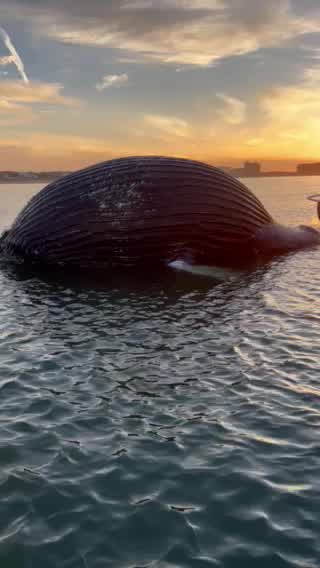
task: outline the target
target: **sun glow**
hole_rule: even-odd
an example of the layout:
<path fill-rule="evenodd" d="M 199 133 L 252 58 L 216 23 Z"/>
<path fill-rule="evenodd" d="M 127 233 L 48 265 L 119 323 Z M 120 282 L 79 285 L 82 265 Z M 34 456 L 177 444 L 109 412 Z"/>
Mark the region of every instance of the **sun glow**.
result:
<path fill-rule="evenodd" d="M 0 87 L 1 169 L 71 169 L 116 156 L 135 154 L 162 154 L 188 157 L 220 165 L 239 166 L 244 160 L 259 160 L 265 169 L 295 169 L 297 161 L 320 161 L 319 113 L 320 85 L 318 40 L 320 36 L 319 10 L 294 11 L 294 3 L 287 0 L 272 0 L 265 2 L 222 0 L 211 2 L 204 0 L 166 0 L 165 9 L 159 9 L 153 1 L 119 0 L 117 7 L 104 3 L 85 4 L 79 0 L 80 9 L 75 12 L 70 3 L 56 3 L 14 0 L 4 0 L 0 7 Z M 38 46 L 37 57 L 30 56 L 33 36 Z M 26 25 L 25 38 L 21 39 L 20 29 L 21 21 Z"/>

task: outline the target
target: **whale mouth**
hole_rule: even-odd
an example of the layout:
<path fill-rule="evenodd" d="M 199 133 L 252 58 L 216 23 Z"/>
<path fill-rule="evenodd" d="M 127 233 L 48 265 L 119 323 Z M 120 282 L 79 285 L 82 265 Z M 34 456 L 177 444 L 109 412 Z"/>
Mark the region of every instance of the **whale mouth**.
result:
<path fill-rule="evenodd" d="M 313 194 L 307 197 L 307 199 L 311 201 L 313 201 L 319 203 L 320 201 L 320 194 Z"/>
<path fill-rule="evenodd" d="M 319 245 L 320 243 L 320 232 L 313 227 L 301 225 L 297 227 L 287 227 L 277 224 L 270 224 L 260 228 L 256 234 L 255 241 L 257 249 L 261 256 L 271 257 L 288 253 Z"/>

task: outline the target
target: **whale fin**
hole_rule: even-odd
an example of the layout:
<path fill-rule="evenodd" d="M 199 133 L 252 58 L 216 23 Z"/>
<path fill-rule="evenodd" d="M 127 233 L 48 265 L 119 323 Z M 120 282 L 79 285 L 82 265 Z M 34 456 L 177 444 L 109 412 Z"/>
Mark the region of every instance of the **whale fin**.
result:
<path fill-rule="evenodd" d="M 213 266 L 200 265 L 192 264 L 183 259 L 178 259 L 168 263 L 168 267 L 175 270 L 208 277 L 220 280 L 224 280 L 241 275 L 243 272 L 239 271 Z"/>

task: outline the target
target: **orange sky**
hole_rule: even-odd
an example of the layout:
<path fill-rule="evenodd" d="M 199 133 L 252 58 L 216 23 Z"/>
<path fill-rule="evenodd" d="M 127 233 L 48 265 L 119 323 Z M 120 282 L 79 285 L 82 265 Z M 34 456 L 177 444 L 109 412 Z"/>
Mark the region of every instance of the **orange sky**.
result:
<path fill-rule="evenodd" d="M 268 4 L 249 0 L 164 0 L 160 4 L 152 0 L 102 3 L 95 0 L 88 4 L 80 0 L 77 10 L 71 1 L 43 2 L 40 7 L 36 0 L 5 0 L 0 7 L 0 135 L 0 170 L 69 170 L 117 156 L 143 154 L 177 155 L 203 160 L 218 165 L 238 166 L 246 159 L 261 161 L 264 169 L 295 169 L 297 162 L 320 161 L 320 49 L 320 7 L 317 0 L 312 0 L 307 4 L 292 0 L 269 0 Z"/>

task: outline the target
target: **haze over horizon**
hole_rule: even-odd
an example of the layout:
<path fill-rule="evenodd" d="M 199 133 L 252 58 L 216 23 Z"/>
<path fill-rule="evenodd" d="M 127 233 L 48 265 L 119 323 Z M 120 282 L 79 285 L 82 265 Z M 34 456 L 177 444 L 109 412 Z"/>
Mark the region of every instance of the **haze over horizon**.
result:
<path fill-rule="evenodd" d="M 320 161 L 320 6 L 318 0 L 112 0 L 105 1 L 59 0 L 53 3 L 46 0 L 2 0 L 0 7 L 0 170 L 70 170 L 118 156 L 144 154 L 176 155 L 202 160 L 219 165 L 239 166 L 244 160 L 260 160 L 265 170 L 276 169 L 294 170 L 298 161 Z"/>

